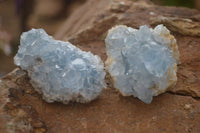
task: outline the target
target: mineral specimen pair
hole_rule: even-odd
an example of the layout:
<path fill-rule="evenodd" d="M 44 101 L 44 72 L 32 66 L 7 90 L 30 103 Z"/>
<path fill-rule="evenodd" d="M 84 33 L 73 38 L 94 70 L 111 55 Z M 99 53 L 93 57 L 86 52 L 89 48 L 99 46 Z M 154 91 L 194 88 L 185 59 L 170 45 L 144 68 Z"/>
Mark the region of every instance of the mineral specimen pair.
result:
<path fill-rule="evenodd" d="M 85 52 L 74 46 L 68 42 L 58 41 L 47 35 L 45 31 L 41 29 L 33 29 L 22 34 L 18 52 L 14 59 L 16 65 L 20 66 L 22 69 L 27 71 L 30 78 L 30 82 L 32 85 L 38 92 L 43 94 L 43 98 L 48 102 L 52 102 L 57 101 L 67 103 L 70 101 L 74 101 L 84 103 L 88 102 L 98 97 L 102 90 L 102 89 L 106 87 L 105 78 L 104 64 L 100 58 L 100 57 L 89 52 Z M 106 44 L 106 50 L 108 57 L 106 63 L 106 68 L 110 74 L 113 80 L 115 88 L 116 88 L 125 96 L 132 96 L 137 97 L 146 103 L 150 103 L 152 101 L 152 97 L 164 92 L 168 88 L 176 83 L 177 79 L 176 75 L 177 69 L 177 64 L 179 60 L 179 54 L 177 45 L 175 39 L 163 25 L 159 25 L 154 29 L 149 28 L 146 26 L 141 26 L 139 30 L 124 26 L 117 26 L 109 30 L 108 34 L 105 40 Z"/>

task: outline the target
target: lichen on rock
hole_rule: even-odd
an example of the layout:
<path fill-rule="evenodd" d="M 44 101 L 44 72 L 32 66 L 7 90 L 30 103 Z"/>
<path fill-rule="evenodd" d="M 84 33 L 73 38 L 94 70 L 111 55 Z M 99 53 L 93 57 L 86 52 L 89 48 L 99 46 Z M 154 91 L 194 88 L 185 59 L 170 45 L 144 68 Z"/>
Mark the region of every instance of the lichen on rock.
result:
<path fill-rule="evenodd" d="M 32 85 L 38 92 L 43 94 L 43 98 L 48 102 L 52 102 L 56 101 L 66 103 L 70 101 L 74 101 L 84 103 L 89 102 L 97 97 L 106 85 L 104 79 L 105 76 L 104 65 L 100 57 L 89 52 L 85 52 L 74 46 L 71 43 L 55 40 L 50 36 L 42 29 L 33 29 L 29 31 L 22 34 L 19 49 L 17 54 L 14 58 L 15 64 L 28 72 L 28 76 L 30 77 L 30 81 Z"/>
<path fill-rule="evenodd" d="M 127 96 L 132 96 L 137 97 L 141 100 L 146 103 L 151 103 L 153 96 L 156 96 L 166 91 L 170 87 L 176 84 L 177 78 L 177 65 L 179 62 L 179 53 L 175 38 L 171 35 L 168 29 L 162 25 L 158 25 L 153 29 L 149 28 L 146 26 L 141 26 L 139 30 L 124 26 L 125 25 L 119 25 L 109 30 L 108 34 L 105 40 L 106 44 L 106 49 L 108 57 L 106 63 L 107 68 L 114 82 L 114 86 L 120 91 L 122 95 Z"/>

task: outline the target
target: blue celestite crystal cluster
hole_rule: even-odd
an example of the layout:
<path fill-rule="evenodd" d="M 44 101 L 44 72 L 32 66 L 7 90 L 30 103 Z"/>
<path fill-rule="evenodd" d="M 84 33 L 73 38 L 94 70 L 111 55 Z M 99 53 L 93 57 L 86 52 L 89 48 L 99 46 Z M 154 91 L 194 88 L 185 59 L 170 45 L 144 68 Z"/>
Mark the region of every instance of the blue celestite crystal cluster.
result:
<path fill-rule="evenodd" d="M 106 44 L 106 49 L 108 57 L 106 63 L 107 68 L 113 80 L 115 88 L 116 88 L 120 91 L 122 95 L 127 96 L 132 96 L 137 97 L 141 100 L 146 103 L 151 103 L 153 96 L 156 96 L 166 91 L 170 87 L 176 84 L 177 78 L 176 74 L 177 72 L 177 65 L 179 62 L 179 53 L 175 38 L 171 35 L 168 29 L 162 25 L 159 25 L 153 29 L 149 28 L 146 26 L 141 26 L 139 30 L 128 27 L 120 25 L 109 30 L 108 34 L 105 40 Z"/>
<path fill-rule="evenodd" d="M 100 58 L 100 57 L 89 52 L 85 52 L 74 46 L 68 42 L 58 41 L 47 35 L 45 31 L 41 29 L 33 29 L 29 31 L 22 34 L 19 49 L 17 54 L 14 58 L 15 64 L 28 72 L 28 76 L 30 77 L 30 81 L 32 85 L 38 92 L 43 94 L 43 98 L 48 102 L 52 102 L 56 101 L 66 103 L 70 101 L 74 101 L 83 103 L 88 102 L 94 99 L 99 95 L 102 90 L 106 85 L 104 79 L 105 76 L 104 65 Z"/>

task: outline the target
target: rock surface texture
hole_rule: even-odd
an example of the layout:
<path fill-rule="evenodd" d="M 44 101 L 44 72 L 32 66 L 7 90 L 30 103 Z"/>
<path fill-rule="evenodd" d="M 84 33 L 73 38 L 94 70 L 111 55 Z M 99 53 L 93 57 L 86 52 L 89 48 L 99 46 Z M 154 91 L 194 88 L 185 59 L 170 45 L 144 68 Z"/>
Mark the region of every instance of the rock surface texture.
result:
<path fill-rule="evenodd" d="M 125 0 L 121 1 L 115 0 L 89 0 L 73 13 L 72 13 L 54 37 L 61 40 L 68 40 L 73 44 L 82 49 L 98 55 L 105 61 L 107 57 L 105 49 L 105 44 L 104 40 L 109 29 L 116 25 L 126 25 L 137 29 L 142 25 L 147 25 L 152 28 L 156 25 L 163 23 L 172 32 L 171 34 L 176 38 L 180 55 L 180 60 L 181 64 L 178 66 L 177 77 L 178 78 L 176 86 L 170 89 L 165 93 L 154 98 L 151 104 L 145 104 L 136 98 L 130 97 L 122 97 L 114 88 L 110 79 L 109 75 L 106 75 L 107 88 L 103 90 L 99 98 L 87 104 L 71 103 L 67 105 L 59 103 L 46 103 L 41 97 L 33 88 L 29 81 L 28 75 L 22 70 L 16 69 L 1 79 L 0 88 L 0 111 L 1 115 L 0 120 L 0 132 L 4 133 L 13 131 L 21 133 L 35 132 L 40 133 L 45 132 L 68 133 L 103 133 L 156 133 L 176 132 L 185 133 L 196 133 L 200 132 L 200 103 L 199 99 L 200 95 L 200 58 L 200 38 L 198 37 L 199 27 L 195 27 L 197 24 L 200 25 L 200 11 L 184 8 L 156 6 L 147 0 Z M 154 21 L 161 17 L 165 17 L 165 21 Z M 180 32 L 180 29 L 186 32 Z"/>
<path fill-rule="evenodd" d="M 150 103 L 154 97 L 166 91 L 170 87 L 175 85 L 177 80 L 176 71 L 177 73 L 177 65 L 179 61 L 179 56 L 178 47 L 175 39 L 170 33 L 168 29 L 162 25 L 155 26 L 155 29 L 148 28 L 147 26 L 141 26 L 139 30 L 134 29 L 130 27 L 119 25 L 109 30 L 108 34 L 105 40 L 106 44 L 106 50 L 108 57 L 106 63 L 108 67 L 108 70 L 113 79 L 114 85 L 121 93 L 124 96 L 132 96 L 137 97 L 146 103 Z"/>
<path fill-rule="evenodd" d="M 43 94 L 43 98 L 48 102 L 52 102 L 56 101 L 66 103 L 70 101 L 74 101 L 83 103 L 88 102 L 96 98 L 101 92 L 104 87 L 106 87 L 104 79 L 105 76 L 104 65 L 99 56 L 96 56 L 89 52 L 85 52 L 74 46 L 68 42 L 58 41 L 47 35 L 43 29 L 34 29 L 23 33 L 21 36 L 20 44 L 18 52 L 14 59 L 16 65 L 27 71 L 29 76 L 31 80 L 30 81 L 32 85 L 38 92 Z"/>

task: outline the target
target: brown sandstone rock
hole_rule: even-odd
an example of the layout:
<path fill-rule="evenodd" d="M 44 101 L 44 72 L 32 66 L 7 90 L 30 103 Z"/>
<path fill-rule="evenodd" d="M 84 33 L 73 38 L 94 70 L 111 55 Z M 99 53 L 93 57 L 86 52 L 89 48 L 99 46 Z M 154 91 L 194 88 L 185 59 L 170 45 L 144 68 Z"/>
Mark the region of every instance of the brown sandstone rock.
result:
<path fill-rule="evenodd" d="M 54 34 L 55 32 L 65 20 L 66 16 L 67 18 L 69 14 L 76 9 L 86 1 L 87 0 L 34 0 L 33 9 L 33 11 L 29 14 L 28 19 L 25 25 L 27 29 L 36 28 L 43 28 L 49 34 Z"/>
<path fill-rule="evenodd" d="M 20 69 L 16 69 L 12 72 L 4 77 L 0 83 L 0 111 L 1 115 L 0 120 L 0 132 L 7 132 L 11 131 L 20 132 L 49 132 L 64 133 L 68 132 L 77 133 L 86 132 L 91 133 L 95 132 L 100 133 L 104 132 L 107 133 L 130 133 L 134 132 L 138 133 L 173 132 L 190 132 L 195 133 L 200 132 L 200 103 L 199 99 L 200 95 L 200 51 L 200 40 L 197 36 L 195 28 L 191 29 L 181 29 L 184 27 L 188 27 L 188 23 L 181 22 L 190 19 L 190 25 L 195 25 L 200 23 L 200 19 L 198 19 L 199 12 L 191 9 L 170 7 L 162 7 L 154 5 L 147 0 L 126 0 L 122 1 L 114 0 L 89 0 L 69 16 L 65 23 L 55 35 L 55 39 L 68 40 L 79 47 L 87 51 L 91 51 L 96 54 L 100 55 L 105 62 L 106 57 L 104 39 L 108 29 L 117 24 L 124 24 L 136 28 L 145 24 L 149 26 L 153 26 L 161 21 L 159 21 L 163 16 L 167 20 L 164 24 L 170 29 L 177 40 L 179 47 L 181 64 L 179 65 L 177 85 L 166 93 L 155 97 L 152 103 L 148 105 L 132 97 L 123 97 L 118 94 L 112 86 L 108 76 L 107 78 L 108 88 L 104 89 L 100 97 L 96 100 L 88 104 L 84 104 L 72 103 L 68 105 L 64 105 L 60 103 L 56 103 L 50 104 L 45 102 L 38 93 L 36 93 L 30 84 L 26 73 Z M 188 34 L 187 30 L 194 31 L 195 34 Z M 175 23 L 178 18 L 180 23 Z M 182 33 L 183 30 L 187 32 Z M 176 18 L 175 20 L 171 18 Z"/>

